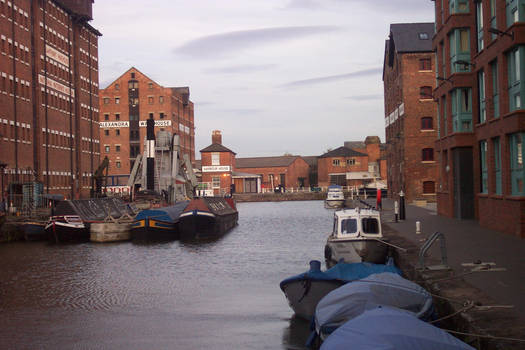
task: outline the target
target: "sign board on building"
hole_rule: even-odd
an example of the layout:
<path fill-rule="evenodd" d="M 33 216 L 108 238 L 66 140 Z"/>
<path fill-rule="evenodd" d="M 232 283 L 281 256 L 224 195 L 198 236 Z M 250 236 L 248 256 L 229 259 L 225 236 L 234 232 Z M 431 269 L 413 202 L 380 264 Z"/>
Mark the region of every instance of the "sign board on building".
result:
<path fill-rule="evenodd" d="M 404 109 L 404 103 L 401 103 L 398 109 L 399 111 L 399 115 L 400 117 L 404 115 L 405 110 Z"/>
<path fill-rule="evenodd" d="M 98 123 L 100 124 L 100 128 L 124 128 L 129 127 L 129 121 L 106 121 Z M 155 120 L 155 126 L 157 127 L 161 127 L 170 126 L 171 124 L 171 120 Z M 139 126 L 142 127 L 146 127 L 146 121 L 139 121 Z"/>
<path fill-rule="evenodd" d="M 69 60 L 67 56 L 58 51 L 52 47 L 48 45 L 46 45 L 46 56 L 49 57 L 54 60 L 67 67 L 69 67 Z"/>
<path fill-rule="evenodd" d="M 202 166 L 202 172 L 225 172 L 230 171 L 230 166 Z"/>
<path fill-rule="evenodd" d="M 155 120 L 155 125 L 156 127 L 160 127 L 171 126 L 171 120 Z M 143 120 L 139 121 L 139 126 L 141 127 L 145 127 L 147 126 L 147 122 L 146 120 Z"/>
<path fill-rule="evenodd" d="M 39 83 L 43 85 L 46 85 L 46 81 L 47 82 L 47 88 L 48 87 L 53 89 L 64 94 L 74 96 L 74 90 L 58 82 L 47 77 L 47 81 L 46 80 L 46 77 L 40 74 L 39 73 L 38 79 Z"/>

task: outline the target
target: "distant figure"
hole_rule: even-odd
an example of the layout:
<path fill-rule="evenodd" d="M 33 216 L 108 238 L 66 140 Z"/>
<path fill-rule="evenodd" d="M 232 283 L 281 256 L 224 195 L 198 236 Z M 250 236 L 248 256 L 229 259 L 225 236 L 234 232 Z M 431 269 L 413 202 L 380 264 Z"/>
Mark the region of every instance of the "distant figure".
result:
<path fill-rule="evenodd" d="M 377 188 L 376 203 L 376 207 L 378 210 L 382 210 L 382 204 L 381 193 L 381 189 L 379 188 Z"/>

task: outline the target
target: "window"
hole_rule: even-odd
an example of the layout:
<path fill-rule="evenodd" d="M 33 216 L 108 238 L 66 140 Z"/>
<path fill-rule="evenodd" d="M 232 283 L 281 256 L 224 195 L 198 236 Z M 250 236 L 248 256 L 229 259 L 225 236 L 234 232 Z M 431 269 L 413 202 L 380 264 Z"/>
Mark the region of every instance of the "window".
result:
<path fill-rule="evenodd" d="M 107 130 L 104 130 L 104 134 L 105 136 L 109 136 L 109 130 L 105 129 Z"/>
<path fill-rule="evenodd" d="M 115 104 L 119 104 L 120 102 L 120 97 L 115 97 Z"/>
<path fill-rule="evenodd" d="M 433 130 L 433 118 L 431 117 L 422 117 L 421 120 L 421 129 L 424 130 Z"/>
<path fill-rule="evenodd" d="M 355 165 L 356 161 L 355 163 L 355 159 L 347 159 L 346 161 L 347 165 Z"/>
<path fill-rule="evenodd" d="M 422 161 L 434 161 L 434 155 L 433 148 L 426 148 L 422 149 Z"/>
<path fill-rule="evenodd" d="M 153 89 L 153 83 L 151 82 L 148 83 L 148 88 L 151 89 Z"/>
<path fill-rule="evenodd" d="M 213 189 L 217 189 L 220 188 L 220 176 L 213 176 L 212 179 L 212 187 Z"/>
<path fill-rule="evenodd" d="M 115 114 L 115 119 L 118 120 L 120 120 L 120 114 L 118 113 Z"/>
<path fill-rule="evenodd" d="M 121 162 L 120 161 L 116 161 L 116 168 L 121 168 Z"/>
<path fill-rule="evenodd" d="M 352 233 L 356 233 L 357 231 L 357 220 L 355 219 L 344 219 L 342 220 L 341 221 L 341 233 L 345 234 Z"/>
<path fill-rule="evenodd" d="M 487 141 L 484 140 L 479 142 L 480 152 L 480 170 L 481 174 L 480 183 L 480 193 L 487 193 L 488 191 L 488 176 L 487 155 Z"/>
<path fill-rule="evenodd" d="M 110 151 L 110 146 L 109 145 L 105 145 L 104 148 L 105 149 L 105 153 L 109 153 Z"/>
<path fill-rule="evenodd" d="M 139 140 L 139 131 L 137 130 L 130 130 L 130 140 L 134 140 L 135 141 Z"/>
<path fill-rule="evenodd" d="M 119 90 L 120 88 L 120 86 L 117 82 L 115 85 L 115 90 Z"/>
<path fill-rule="evenodd" d="M 469 29 L 463 28 L 455 29 L 449 34 L 450 52 L 450 65 L 451 63 L 450 71 L 451 73 L 460 72 L 470 72 L 470 46 Z"/>
<path fill-rule="evenodd" d="M 162 104 L 163 104 L 164 100 L 164 96 L 159 96 L 159 103 Z"/>
<path fill-rule="evenodd" d="M 379 224 L 377 219 L 373 218 L 363 218 L 361 221 L 362 228 L 362 232 L 364 233 L 371 234 L 375 234 L 379 233 Z"/>
<path fill-rule="evenodd" d="M 138 89 L 138 82 L 136 81 L 129 81 L 128 84 L 128 88 L 132 90 L 136 89 L 137 87 Z"/>
<path fill-rule="evenodd" d="M 492 82 L 493 94 L 492 98 L 493 112 L 493 117 L 498 119 L 499 115 L 499 92 L 498 71 L 498 65 L 497 61 L 494 61 L 490 63 L 490 64 L 492 76 Z"/>
<path fill-rule="evenodd" d="M 502 189 L 501 166 L 501 148 L 500 141 L 499 137 L 497 137 L 492 139 L 494 159 L 494 167 L 495 189 L 495 194 L 499 194 L 498 195 L 502 194 Z"/>
<path fill-rule="evenodd" d="M 149 113 L 148 115 L 151 120 L 154 116 L 154 113 Z"/>
<path fill-rule="evenodd" d="M 116 152 L 120 152 L 121 146 L 120 145 L 116 145 L 115 148 L 116 148 Z"/>
<path fill-rule="evenodd" d="M 139 102 L 138 98 L 130 98 L 130 104 L 133 106 L 137 105 Z"/>
<path fill-rule="evenodd" d="M 104 120 L 107 120 L 105 121 L 109 120 L 109 114 L 104 114 Z"/>
<path fill-rule="evenodd" d="M 422 32 L 418 34 L 420 40 L 428 40 L 429 38 L 429 37 L 428 33 Z"/>
<path fill-rule="evenodd" d="M 131 147 L 130 145 L 130 158 L 135 158 L 140 152 L 140 147 L 136 145 L 132 145 Z"/>
<path fill-rule="evenodd" d="M 139 120 L 139 116 L 134 114 L 130 114 L 129 117 L 129 119 L 130 121 Z"/>
<path fill-rule="evenodd" d="M 134 79 L 135 77 L 135 73 L 133 72 L 131 72 L 131 78 Z"/>
<path fill-rule="evenodd" d="M 115 132 L 118 137 L 120 134 L 120 129 L 116 129 Z"/>
<path fill-rule="evenodd" d="M 340 160 L 338 159 L 333 159 L 332 161 L 332 165 L 335 166 L 339 166 L 340 164 Z"/>
<path fill-rule="evenodd" d="M 104 98 L 103 99 L 103 103 L 107 105 L 108 103 L 109 105 L 109 101 L 110 99 L 106 97 Z"/>
<path fill-rule="evenodd" d="M 419 70 L 424 71 L 432 70 L 431 69 L 431 59 L 429 58 L 423 58 L 419 60 Z"/>
<path fill-rule="evenodd" d="M 496 0 L 490 0 L 490 27 L 493 28 L 497 28 L 496 9 Z M 493 33 L 491 35 L 491 39 L 494 40 L 497 38 L 497 34 Z"/>
<path fill-rule="evenodd" d="M 485 76 L 484 71 L 480 71 L 479 73 L 478 71 L 478 86 L 479 108 L 479 112 L 478 119 L 479 123 L 484 123 L 486 120 L 486 110 L 485 89 Z"/>
<path fill-rule="evenodd" d="M 435 194 L 435 182 L 433 181 L 424 181 L 423 184 L 423 194 Z"/>
<path fill-rule="evenodd" d="M 451 91 L 452 126 L 453 132 L 472 132 L 472 122 L 471 99 L 471 88 L 458 88 Z"/>
<path fill-rule="evenodd" d="M 511 188 L 512 195 L 516 195 L 521 196 L 525 195 L 524 183 L 525 175 L 525 169 L 523 165 L 523 154 L 524 148 L 523 146 L 525 137 L 525 133 L 522 132 L 509 135 L 510 155 Z"/>
<path fill-rule="evenodd" d="M 443 125 L 442 127 L 443 135 L 446 136 L 448 135 L 447 115 L 447 104 L 446 95 L 444 95 L 442 100 L 443 118 Z"/>
<path fill-rule="evenodd" d="M 483 6 L 481 1 L 476 3 L 476 15 L 477 37 L 477 48 L 478 52 L 482 51 L 484 47 L 483 34 Z"/>
<path fill-rule="evenodd" d="M 153 96 L 149 96 L 148 99 L 148 104 L 153 104 L 154 102 L 154 97 Z"/>
<path fill-rule="evenodd" d="M 428 86 L 422 86 L 424 87 L 420 87 L 420 99 L 433 99 L 432 92 L 432 87 Z"/>
<path fill-rule="evenodd" d="M 220 165 L 220 153 L 218 152 L 213 152 L 211 155 L 211 165 Z"/>
<path fill-rule="evenodd" d="M 525 4 L 525 0 L 506 0 L 506 21 L 507 27 L 510 27 L 513 23 L 525 21 L 525 7 L 524 9 Z"/>
<path fill-rule="evenodd" d="M 509 107 L 510 111 L 520 110 L 523 104 L 522 102 L 523 96 L 523 89 L 525 89 L 525 84 L 521 84 L 521 75 L 523 74 L 522 63 L 525 56 L 525 46 L 518 46 L 507 54 L 508 68 L 509 102 Z"/>
<path fill-rule="evenodd" d="M 450 14 L 461 13 L 468 13 L 469 11 L 468 0 L 449 0 L 449 10 Z"/>
<path fill-rule="evenodd" d="M 159 114 L 159 118 L 162 119 L 164 119 L 164 113 L 160 112 Z"/>

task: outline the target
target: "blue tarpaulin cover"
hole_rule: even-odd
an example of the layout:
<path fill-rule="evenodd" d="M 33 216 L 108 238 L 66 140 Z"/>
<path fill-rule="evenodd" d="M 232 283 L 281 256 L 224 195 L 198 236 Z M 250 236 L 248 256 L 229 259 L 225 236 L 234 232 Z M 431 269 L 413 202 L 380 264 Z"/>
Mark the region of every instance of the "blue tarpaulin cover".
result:
<path fill-rule="evenodd" d="M 313 280 L 337 280 L 345 282 L 353 281 L 367 277 L 372 274 L 386 272 L 391 272 L 401 275 L 401 271 L 397 267 L 392 264 L 375 264 L 366 262 L 356 263 L 347 263 L 341 262 L 324 272 L 320 270 L 320 262 L 315 260 L 310 262 L 311 268 L 309 271 L 287 278 L 280 283 L 280 288 L 284 291 L 284 286 L 288 283 L 295 281 L 308 279 Z"/>
<path fill-rule="evenodd" d="M 405 279 L 397 274 L 387 272 L 371 275 L 363 279 L 348 283 L 332 291 L 322 298 L 317 305 L 315 313 L 315 328 L 318 334 L 329 334 L 347 321 L 360 315 L 367 310 L 374 309 L 380 306 L 389 306 L 412 312 L 420 319 L 429 320 L 433 312 L 433 304 L 431 294 L 423 288 L 415 283 Z"/>
<path fill-rule="evenodd" d="M 378 308 L 366 311 L 361 315 L 348 321 L 329 336 L 322 344 L 321 350 L 344 350 L 348 349 L 371 350 L 454 350 L 465 349 L 474 350 L 474 348 L 454 337 L 445 331 L 438 328 L 417 318 L 411 313 L 402 310 L 386 307 L 378 307 Z"/>
<path fill-rule="evenodd" d="M 178 221 L 179 217 L 182 212 L 186 207 L 190 201 L 181 201 L 171 206 L 153 209 L 148 209 L 140 211 L 136 216 L 135 221 L 139 221 L 148 218 L 153 218 L 158 221 L 171 222 L 175 223 Z"/>

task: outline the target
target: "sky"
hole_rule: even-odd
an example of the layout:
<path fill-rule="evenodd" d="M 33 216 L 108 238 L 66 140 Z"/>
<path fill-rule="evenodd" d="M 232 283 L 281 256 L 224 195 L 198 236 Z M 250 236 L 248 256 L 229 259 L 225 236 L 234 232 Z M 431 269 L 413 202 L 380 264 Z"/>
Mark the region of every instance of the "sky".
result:
<path fill-rule="evenodd" d="M 385 43 L 392 23 L 434 22 L 434 2 L 430 0 L 132 0 L 95 0 L 91 24 L 103 34 L 99 39 L 99 86 L 104 88 L 133 66 L 164 87 L 189 86 L 194 107 L 196 159 L 201 158 L 198 151 L 211 144 L 211 130 L 222 130 L 222 144 L 237 153 L 237 157 L 279 156 L 285 154 L 308 156 L 319 155 L 343 145 L 345 141 L 364 141 L 366 136 L 375 135 L 385 142 L 382 70 Z"/>

